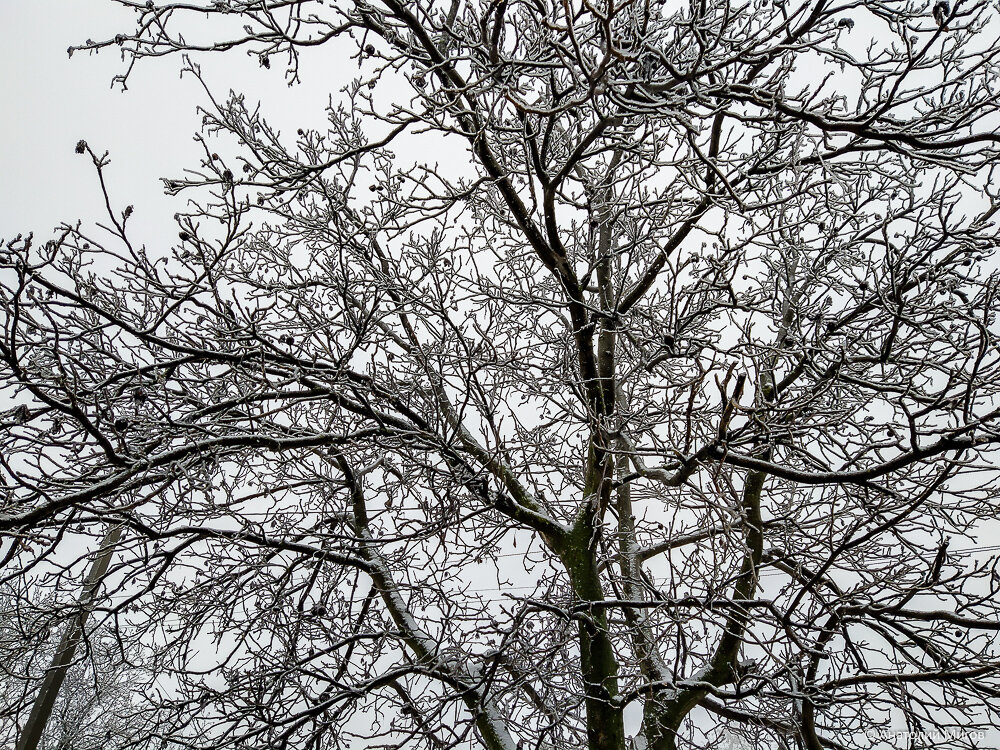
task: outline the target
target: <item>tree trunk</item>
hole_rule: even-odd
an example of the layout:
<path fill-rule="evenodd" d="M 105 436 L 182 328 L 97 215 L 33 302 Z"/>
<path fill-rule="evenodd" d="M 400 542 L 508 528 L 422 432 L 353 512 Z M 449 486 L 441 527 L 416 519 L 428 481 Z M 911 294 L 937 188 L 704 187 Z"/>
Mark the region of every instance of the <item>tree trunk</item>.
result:
<path fill-rule="evenodd" d="M 115 526 L 107 532 L 82 587 L 78 605 L 79 609 L 68 623 L 45 676 L 28 718 L 19 737 L 15 750 L 36 750 L 50 716 L 65 676 L 74 658 L 76 649 L 82 639 L 86 623 L 96 591 L 110 564 L 114 549 L 121 536 L 122 526 Z"/>

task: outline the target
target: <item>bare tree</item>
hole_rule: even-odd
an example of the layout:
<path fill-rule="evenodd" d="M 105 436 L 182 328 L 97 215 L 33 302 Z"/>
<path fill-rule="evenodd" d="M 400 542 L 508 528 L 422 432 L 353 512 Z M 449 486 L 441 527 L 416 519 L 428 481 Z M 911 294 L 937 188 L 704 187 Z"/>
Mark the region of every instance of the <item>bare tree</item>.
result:
<path fill-rule="evenodd" d="M 318 60 L 356 63 L 358 79 L 332 93 L 327 122 L 280 134 L 243 95 L 205 101 L 202 163 L 165 186 L 191 196 L 172 249 L 139 247 L 107 182 L 108 156 L 78 143 L 96 167 L 109 212 L 98 226 L 65 225 L 52 241 L 8 240 L 2 263 L 2 395 L 14 399 L 2 425 L 4 575 L 62 602 L 73 597 L 79 545 L 111 524 L 124 530 L 87 629 L 111 634 L 148 674 L 140 735 L 122 745 L 204 748 L 543 748 L 708 747 L 726 737 L 759 748 L 886 748 L 901 728 L 940 747 L 967 748 L 998 721 L 998 557 L 977 546 L 996 515 L 999 368 L 996 269 L 998 13 L 988 2 L 655 2 L 233 0 L 147 3 L 117 0 L 137 12 L 137 28 L 81 48 L 121 47 L 128 65 L 151 55 L 244 51 L 294 82 Z"/>
<path fill-rule="evenodd" d="M 46 750 L 98 750 L 108 746 L 110 740 L 123 741 L 131 736 L 129 726 L 133 694 L 140 689 L 144 674 L 133 668 L 110 633 L 90 633 L 85 640 L 74 642 L 86 620 L 86 608 L 82 607 L 70 620 L 70 626 L 61 633 L 57 632 L 55 623 L 66 616 L 51 599 L 32 600 L 24 581 L 16 581 L 20 586 L 8 584 L 0 591 L 0 652 L 4 657 L 0 670 L 0 731 L 4 747 Z M 8 720 L 30 707 L 31 712 L 18 736 L 12 737 Z M 37 697 L 31 693 L 37 686 Z"/>
<path fill-rule="evenodd" d="M 37 750 L 56 703 L 62 685 L 71 667 L 84 634 L 91 604 L 110 564 L 114 549 L 121 535 L 121 527 L 112 527 L 106 534 L 84 581 L 77 604 L 78 612 L 66 626 L 32 706 L 32 711 L 21 732 L 16 750 Z"/>

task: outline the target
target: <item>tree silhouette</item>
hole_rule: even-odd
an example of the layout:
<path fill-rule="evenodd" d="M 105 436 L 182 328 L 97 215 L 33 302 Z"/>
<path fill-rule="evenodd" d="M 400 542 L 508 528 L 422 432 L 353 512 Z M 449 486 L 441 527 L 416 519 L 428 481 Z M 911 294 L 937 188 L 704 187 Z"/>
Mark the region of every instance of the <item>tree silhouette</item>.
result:
<path fill-rule="evenodd" d="M 76 150 L 94 161 L 109 213 L 97 226 L 65 225 L 53 240 L 8 239 L 2 262 L 1 390 L 12 406 L 0 426 L 4 575 L 60 602 L 73 596 L 80 544 L 112 525 L 123 530 L 87 630 L 111 634 L 149 678 L 133 700 L 142 731 L 116 740 L 121 747 L 260 748 L 694 748 L 722 740 L 760 748 L 886 748 L 902 730 L 949 748 L 973 747 L 998 720 L 998 558 L 977 545 L 996 514 L 1000 357 L 996 342 L 997 11 L 985 2 L 959 2 L 945 11 L 915 2 L 459 2 L 233 0 L 154 3 L 118 1 L 137 12 L 136 28 L 80 49 L 121 48 L 128 63 L 171 53 L 246 52 L 293 83 L 318 60 L 352 59 L 359 78 L 332 92 L 326 123 L 282 134 L 242 95 L 206 99 L 202 162 L 164 186 L 190 197 L 171 249 L 138 246 L 107 182 L 109 158 L 82 141 Z"/>

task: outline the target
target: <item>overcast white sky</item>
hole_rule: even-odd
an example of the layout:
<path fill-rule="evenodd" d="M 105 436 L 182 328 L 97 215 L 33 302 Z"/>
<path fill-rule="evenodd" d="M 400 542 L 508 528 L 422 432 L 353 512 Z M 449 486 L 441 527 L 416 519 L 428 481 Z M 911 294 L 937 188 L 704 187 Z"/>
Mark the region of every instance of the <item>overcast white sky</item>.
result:
<path fill-rule="evenodd" d="M 99 218 L 102 209 L 90 160 L 74 153 L 75 142 L 84 138 L 96 150 L 110 150 L 112 162 L 108 175 L 117 209 L 135 203 L 134 227 L 152 250 L 160 243 L 172 244 L 177 236 L 171 219 L 182 199 L 164 197 L 159 177 L 180 175 L 182 168 L 198 161 L 199 151 L 192 139 L 201 122 L 195 107 L 206 100 L 203 90 L 191 76 L 180 79 L 181 57 L 141 61 L 129 82 L 129 91 L 111 90 L 111 80 L 125 65 L 113 48 L 96 55 L 77 52 L 69 59 L 66 48 L 90 38 L 106 38 L 130 29 L 135 16 L 108 0 L 0 0 L 0 236 L 7 239 L 19 232 L 34 231 L 39 238 L 47 237 L 60 221 Z M 279 127 L 303 119 L 314 126 L 321 120 L 330 76 L 305 75 L 305 86 L 286 87 L 280 67 L 267 71 L 238 51 L 199 60 L 216 95 L 224 97 L 230 86 L 266 103 L 265 112 Z"/>
<path fill-rule="evenodd" d="M 88 159 L 74 154 L 74 144 L 83 137 L 96 148 L 111 150 L 113 161 L 111 176 L 123 203 L 133 202 L 148 215 L 147 201 L 162 201 L 155 177 L 171 169 L 181 155 L 194 153 L 190 135 L 198 120 L 192 106 L 193 83 L 177 80 L 177 60 L 138 71 L 133 89 L 124 94 L 110 89 L 110 80 L 123 64 L 115 55 L 67 55 L 67 47 L 91 37 L 103 37 L 117 25 L 130 22 L 129 16 L 103 0 L 0 0 L 0 72 L 0 98 L 3 114 L 0 127 L 0 236 L 8 238 L 19 231 L 31 230 L 45 237 L 59 221 L 95 216 L 100 206 L 96 196 L 94 173 Z"/>
<path fill-rule="evenodd" d="M 151 250 L 164 252 L 177 241 L 172 216 L 184 199 L 164 197 L 159 177 L 180 175 L 183 167 L 198 162 L 199 150 L 191 138 L 201 123 L 195 107 L 206 99 L 194 78 L 179 79 L 180 57 L 143 61 L 133 74 L 128 92 L 111 89 L 112 77 L 126 66 L 113 49 L 96 56 L 78 52 L 70 60 L 66 48 L 90 38 L 104 38 L 129 29 L 134 16 L 108 0 L 0 0 L 0 239 L 9 239 L 19 232 L 33 231 L 43 240 L 60 221 L 99 219 L 103 209 L 90 159 L 74 154 L 75 142 L 84 138 L 96 150 L 111 150 L 112 163 L 108 175 L 116 208 L 135 204 L 134 226 Z M 327 93 L 344 71 L 328 61 L 325 68 L 312 64 L 303 72 L 304 86 L 285 87 L 279 65 L 267 72 L 238 51 L 202 61 L 207 77 L 221 97 L 231 86 L 265 102 L 265 115 L 294 132 L 296 119 L 305 126 L 319 124 Z"/>

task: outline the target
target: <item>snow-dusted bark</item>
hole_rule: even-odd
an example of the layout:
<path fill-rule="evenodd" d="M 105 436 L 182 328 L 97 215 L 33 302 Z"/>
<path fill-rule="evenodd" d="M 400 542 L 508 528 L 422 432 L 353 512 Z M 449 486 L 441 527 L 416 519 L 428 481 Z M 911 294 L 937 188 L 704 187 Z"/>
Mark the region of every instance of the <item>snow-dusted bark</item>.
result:
<path fill-rule="evenodd" d="M 122 1 L 138 24 L 83 49 L 119 49 L 131 63 L 172 53 L 250 53 L 265 76 L 305 77 L 318 59 L 332 96 L 323 118 L 273 128 L 248 97 L 213 98 L 206 83 L 200 163 L 165 180 L 168 192 L 192 197 L 177 210 L 177 239 L 138 242 L 133 217 L 142 209 L 117 196 L 104 150 L 82 141 L 75 152 L 94 165 L 107 217 L 62 227 L 52 239 L 7 238 L 0 256 L 0 543 L 5 599 L 0 655 L 25 664 L 51 652 L 86 574 L 78 550 L 93 548 L 109 523 L 123 531 L 84 635 L 144 671 L 125 747 L 168 741 L 197 750 L 339 750 L 367 743 L 396 747 L 623 750 L 641 712 L 646 748 L 688 750 L 736 737 L 754 747 L 874 748 L 891 720 L 939 730 L 945 748 L 966 750 L 997 723 L 998 647 L 1000 573 L 984 535 L 995 521 L 1000 411 L 997 248 L 1000 84 L 1000 15 L 984 1 L 931 12 L 917 2 L 654 3 L 268 0 L 182 3 Z M 0 745 L 27 716 L 38 673 L 22 669 L 0 695 Z M 187 57 L 187 73 L 204 83 L 197 57 Z"/>
<path fill-rule="evenodd" d="M 368 572 L 390 616 L 419 663 L 431 674 L 443 679 L 460 694 L 468 710 L 473 716 L 484 746 L 490 750 L 515 750 L 518 746 L 510 733 L 480 669 L 473 662 L 470 653 L 459 658 L 443 655 L 441 646 L 418 622 L 393 579 L 388 565 L 378 549 L 378 542 L 371 536 L 363 487 L 347 458 L 337 455 L 337 463 L 344 475 L 352 497 L 352 526 L 356 533 L 361 553 L 370 566 Z"/>

